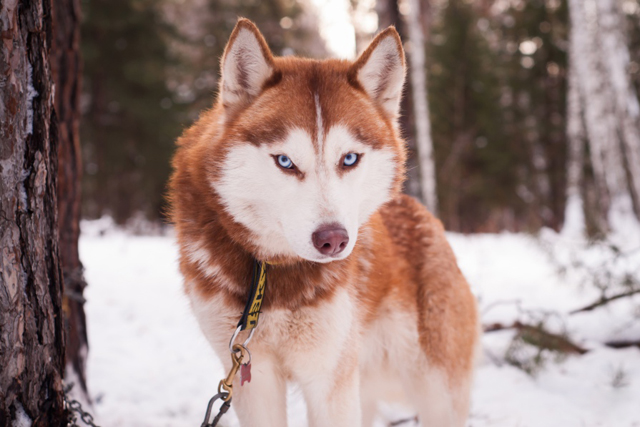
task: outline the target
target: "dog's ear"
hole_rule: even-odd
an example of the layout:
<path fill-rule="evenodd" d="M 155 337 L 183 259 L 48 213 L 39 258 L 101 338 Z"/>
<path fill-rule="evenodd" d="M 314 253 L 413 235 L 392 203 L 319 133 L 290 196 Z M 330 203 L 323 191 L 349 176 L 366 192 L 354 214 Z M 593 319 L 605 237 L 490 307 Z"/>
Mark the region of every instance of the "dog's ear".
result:
<path fill-rule="evenodd" d="M 378 34 L 350 68 L 349 77 L 351 81 L 356 81 L 374 101 L 378 102 L 392 117 L 397 117 L 405 74 L 405 59 L 401 39 L 395 28 L 390 27 Z"/>
<path fill-rule="evenodd" d="M 228 109 L 234 109 L 246 105 L 260 93 L 263 85 L 273 74 L 273 56 L 264 38 L 255 25 L 248 19 L 240 18 L 237 23 L 226 46 L 221 62 L 221 75 L 220 92 L 223 105 Z"/>

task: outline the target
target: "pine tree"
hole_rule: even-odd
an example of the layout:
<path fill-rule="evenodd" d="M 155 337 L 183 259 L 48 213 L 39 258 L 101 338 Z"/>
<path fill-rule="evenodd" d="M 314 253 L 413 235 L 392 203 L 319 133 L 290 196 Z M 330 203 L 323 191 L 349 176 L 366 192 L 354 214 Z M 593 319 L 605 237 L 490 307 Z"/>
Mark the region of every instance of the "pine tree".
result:
<path fill-rule="evenodd" d="M 485 2 L 470 3 L 457 0 L 450 0 L 436 9 L 428 58 L 431 75 L 429 91 L 438 175 L 438 186 L 442 218 L 448 228 L 466 231 L 487 231 L 529 229 L 534 230 L 544 225 L 558 228 L 563 214 L 565 191 L 565 139 L 564 126 L 565 104 L 565 27 L 566 8 L 549 6 L 542 1 L 517 2 L 496 14 Z"/>
<path fill-rule="evenodd" d="M 509 204 L 509 195 L 514 191 L 515 176 L 512 165 L 514 158 L 509 142 L 504 134 L 504 126 L 501 122 L 499 81 L 493 68 L 499 59 L 490 49 L 483 35 L 479 32 L 477 15 L 471 6 L 461 1 L 453 0 L 437 12 L 431 32 L 428 63 L 430 73 L 429 90 L 436 160 L 438 167 L 438 187 L 441 217 L 448 229 L 470 231 L 486 226 L 492 219 L 490 213 Z M 497 227 L 510 225 L 502 223 Z"/>
<path fill-rule="evenodd" d="M 62 282 L 57 229 L 57 167 L 58 125 L 53 102 L 53 81 L 49 62 L 52 43 L 52 5 L 49 0 L 3 3 L 0 12 L 3 42 L 0 47 L 0 249 L 0 426 L 32 425 L 38 427 L 65 425 L 62 377 L 65 355 L 62 308 Z"/>
<path fill-rule="evenodd" d="M 126 0 L 115 2 L 104 0 L 84 0 L 83 5 L 84 21 L 82 31 L 82 44 L 84 60 L 84 114 L 81 130 L 85 162 L 84 199 L 84 216 L 95 217 L 107 213 L 112 215 L 117 222 L 122 222 L 139 211 L 152 218 L 158 218 L 162 210 L 165 184 L 170 171 L 169 162 L 175 140 L 184 125 L 183 105 L 172 102 L 172 94 L 166 84 L 166 69 L 171 60 L 167 44 L 174 35 L 172 28 L 162 20 L 158 3 L 150 0 Z"/>
<path fill-rule="evenodd" d="M 148 0 L 124 0 L 116 3 L 105 0 L 84 0 L 83 51 L 85 58 L 85 111 L 82 128 L 85 169 L 83 213 L 90 218 L 110 213 L 119 224 L 140 212 L 150 219 L 159 219 L 162 215 L 164 203 L 163 195 L 170 170 L 170 160 L 176 138 L 203 110 L 212 107 L 218 80 L 220 55 L 238 16 L 245 16 L 256 21 L 276 54 L 307 54 L 305 46 L 313 53 L 323 52 L 322 47 L 310 42 L 319 39 L 313 20 L 304 15 L 300 3 L 290 0 L 249 1 L 240 3 L 227 0 L 188 0 L 179 3 Z"/>
<path fill-rule="evenodd" d="M 80 26 L 81 14 L 79 0 L 56 0 L 52 9 L 53 42 L 51 60 L 52 74 L 56 90 L 54 102 L 59 130 L 57 193 L 59 250 L 64 286 L 62 306 L 64 313 L 66 340 L 65 363 L 65 379 L 72 377 L 77 379 L 72 388 L 73 397 L 84 402 L 89 402 L 86 380 L 86 359 L 88 351 L 88 343 L 83 292 L 86 285 L 80 260 L 78 247 L 80 231 L 80 202 L 82 171 L 82 157 L 79 134 L 81 76 L 82 62 L 80 56 Z"/>
<path fill-rule="evenodd" d="M 307 57 L 322 57 L 327 53 L 318 31 L 317 22 L 313 18 L 310 11 L 304 10 L 300 2 L 289 0 L 277 0 L 236 2 L 229 0 L 187 0 L 187 5 L 168 5 L 165 9 L 169 20 L 181 36 L 172 46 L 171 50 L 180 61 L 171 69 L 169 85 L 178 96 L 177 102 L 189 102 L 190 119 L 195 119 L 201 110 L 212 107 L 220 75 L 219 64 L 226 42 L 239 17 L 244 17 L 253 21 L 261 30 L 274 54 L 279 55 L 297 55 Z"/>

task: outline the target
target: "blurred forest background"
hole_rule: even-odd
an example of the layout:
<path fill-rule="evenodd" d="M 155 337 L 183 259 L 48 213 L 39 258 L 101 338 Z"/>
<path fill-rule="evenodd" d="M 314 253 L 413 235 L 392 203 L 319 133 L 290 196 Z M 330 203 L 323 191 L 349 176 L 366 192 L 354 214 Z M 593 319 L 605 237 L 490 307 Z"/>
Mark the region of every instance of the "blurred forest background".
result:
<path fill-rule="evenodd" d="M 353 22 L 356 49 L 364 48 L 368 39 L 380 28 L 395 24 L 409 47 L 410 6 L 417 7 L 424 43 L 427 90 L 439 215 L 447 229 L 461 232 L 534 231 L 546 226 L 558 230 L 563 226 L 567 197 L 567 171 L 569 147 L 568 114 L 570 31 L 569 0 L 429 0 L 395 1 L 353 0 L 345 5 Z M 120 224 L 142 215 L 151 220 L 163 220 L 163 197 L 176 137 L 197 118 L 200 111 L 213 105 L 219 76 L 219 59 L 238 15 L 255 21 L 275 54 L 324 58 L 332 55 L 321 34 L 318 5 L 310 0 L 117 0 L 83 0 L 82 49 L 84 60 L 81 133 L 84 169 L 82 210 L 84 219 L 110 215 Z M 580 195 L 589 232 L 607 231 L 606 210 L 613 197 L 610 188 L 603 192 L 591 147 L 583 143 L 591 136 L 587 112 L 577 111 L 581 122 L 577 148 L 578 179 L 572 190 Z M 616 30 L 625 38 L 629 56 L 623 64 L 635 101 L 640 80 L 640 6 L 637 0 L 624 0 L 615 4 L 619 20 Z M 407 193 L 423 198 L 416 144 L 415 97 L 427 96 L 412 90 L 409 75 L 401 125 L 412 149 Z M 578 7 L 590 14 L 588 5 L 607 2 L 578 1 Z M 632 180 L 632 170 L 627 163 L 616 166 Z M 637 196 L 631 183 L 627 189 L 638 212 Z M 578 104 L 593 102 L 583 93 Z M 409 66 L 416 56 L 409 55 Z"/>

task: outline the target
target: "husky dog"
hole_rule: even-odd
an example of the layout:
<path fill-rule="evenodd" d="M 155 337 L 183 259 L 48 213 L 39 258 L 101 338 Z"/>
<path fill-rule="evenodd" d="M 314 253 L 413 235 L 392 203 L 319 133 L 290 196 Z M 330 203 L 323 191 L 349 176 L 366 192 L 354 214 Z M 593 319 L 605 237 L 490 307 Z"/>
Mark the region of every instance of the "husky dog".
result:
<path fill-rule="evenodd" d="M 255 24 L 240 18 L 222 56 L 218 103 L 206 113 L 179 138 L 169 192 L 186 292 L 203 333 L 228 369 L 232 368 L 228 344 L 249 297 L 254 260 L 266 261 L 268 281 L 259 324 L 250 345 L 253 370 L 251 382 L 243 385 L 236 379 L 232 403 L 243 427 L 286 427 L 286 386 L 289 381 L 298 383 L 306 401 L 311 427 L 370 426 L 374 423 L 378 401 L 401 399 L 415 409 L 423 426 L 464 426 L 468 414 L 470 390 L 479 335 L 476 302 L 459 268 L 440 223 L 417 201 L 400 193 L 405 174 L 406 147 L 398 131 L 397 119 L 405 72 L 405 59 L 400 37 L 393 27 L 380 32 L 355 62 L 332 59 L 321 61 L 289 57 L 274 57 Z"/>

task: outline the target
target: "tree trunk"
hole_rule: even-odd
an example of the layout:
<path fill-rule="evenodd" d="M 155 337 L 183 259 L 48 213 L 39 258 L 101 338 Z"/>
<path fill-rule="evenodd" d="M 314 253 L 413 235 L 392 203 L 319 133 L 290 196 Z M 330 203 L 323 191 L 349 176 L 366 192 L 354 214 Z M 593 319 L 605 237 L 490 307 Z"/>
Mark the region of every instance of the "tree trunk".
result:
<path fill-rule="evenodd" d="M 615 112 L 625 153 L 626 163 L 630 178 L 630 185 L 637 202 L 640 195 L 640 130 L 639 125 L 640 107 L 637 94 L 628 73 L 630 57 L 629 50 L 623 33 L 624 25 L 624 17 L 617 3 L 613 0 L 597 0 L 599 32 L 604 56 L 603 61 L 607 69 L 610 83 L 614 93 Z M 636 211 L 640 216 L 640 203 L 636 203 Z"/>
<path fill-rule="evenodd" d="M 420 0 L 405 0 L 408 11 L 405 16 L 410 45 L 408 52 L 410 67 L 409 71 L 413 98 L 413 108 L 415 127 L 415 138 L 419 161 L 421 194 L 423 201 L 432 213 L 437 214 L 436 174 L 433 153 L 433 145 L 432 141 L 427 92 L 427 82 L 425 58 L 425 32 L 421 21 L 424 11 L 421 10 Z"/>
<path fill-rule="evenodd" d="M 381 0 L 376 2 L 375 6 L 378 17 L 378 31 L 382 30 L 390 26 L 396 26 L 396 29 L 402 34 L 401 30 L 397 26 L 400 20 L 399 15 L 399 11 L 398 0 Z"/>
<path fill-rule="evenodd" d="M 59 426 L 64 424 L 65 414 L 63 403 L 62 374 L 64 367 L 64 343 L 61 300 L 62 282 L 58 251 L 56 183 L 57 177 L 57 123 L 53 106 L 52 80 L 49 65 L 49 51 L 51 44 L 51 4 L 48 0 L 30 1 L 5 0 L 0 9 L 1 36 L 4 42 L 0 44 L 0 172 L 0 367 L 0 426 L 20 425 Z"/>
<path fill-rule="evenodd" d="M 56 0 L 53 5 L 53 46 L 51 58 L 52 73 L 56 88 L 54 100 L 59 132 L 58 153 L 58 218 L 59 250 L 64 282 L 63 307 L 65 318 L 66 340 L 66 360 L 65 379 L 75 384 L 72 392 L 75 398 L 84 401 L 88 401 L 85 370 L 86 358 L 88 348 L 83 292 L 86 285 L 78 251 L 82 167 L 79 134 L 81 75 L 80 44 L 80 0 Z"/>
<path fill-rule="evenodd" d="M 583 183 L 584 145 L 585 134 L 580 95 L 575 67 L 575 61 L 572 57 L 574 53 L 570 50 L 569 57 L 568 92 L 567 97 L 567 134 L 568 144 L 567 167 L 567 186 L 566 195 L 567 199 L 565 209 L 564 222 L 562 233 L 567 236 L 574 237 L 584 236 L 586 229 L 583 199 L 581 193 L 581 188 Z"/>
<path fill-rule="evenodd" d="M 583 100 L 584 115 L 590 150 L 590 158 L 600 198 L 606 206 L 606 223 L 614 230 L 624 230 L 634 216 L 631 194 L 628 185 L 615 110 L 615 96 L 611 87 L 606 62 L 607 55 L 600 41 L 606 37 L 603 33 L 605 29 L 598 27 L 597 11 L 593 0 L 576 0 L 569 0 L 569 6 L 571 26 L 571 48 L 580 93 Z"/>
<path fill-rule="evenodd" d="M 401 101 L 399 122 L 400 132 L 403 137 L 407 142 L 408 149 L 407 168 L 407 180 L 404 191 L 410 195 L 419 198 L 423 197 L 420 162 L 419 153 L 417 145 L 417 134 L 414 130 L 416 122 L 416 117 L 413 111 L 415 103 L 413 101 L 416 95 L 413 90 L 412 80 L 408 79 L 405 83 L 404 93 Z M 378 16 L 378 29 L 379 31 L 393 25 L 405 41 L 409 35 L 406 20 L 401 18 L 399 0 L 382 0 L 376 2 L 376 12 Z M 409 68 L 413 66 L 409 56 Z M 427 9 L 423 4 L 423 12 Z"/>

